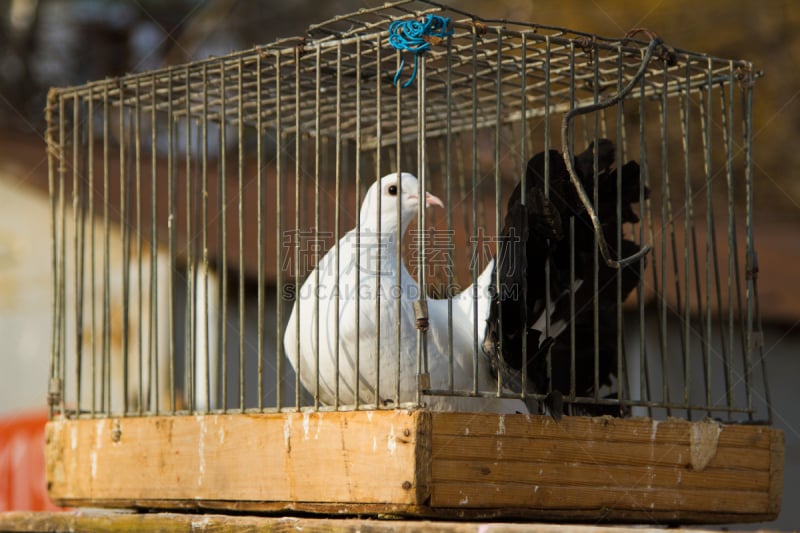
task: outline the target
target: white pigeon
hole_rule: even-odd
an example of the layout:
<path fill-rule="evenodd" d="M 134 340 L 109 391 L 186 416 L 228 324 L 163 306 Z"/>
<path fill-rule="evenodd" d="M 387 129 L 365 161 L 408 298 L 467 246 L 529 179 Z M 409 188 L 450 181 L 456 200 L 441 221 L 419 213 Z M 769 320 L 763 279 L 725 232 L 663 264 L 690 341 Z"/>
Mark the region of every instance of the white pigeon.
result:
<path fill-rule="evenodd" d="M 421 195 L 417 177 L 402 172 L 399 187 L 397 173 L 392 173 L 375 182 L 367 192 L 360 210 L 360 247 L 356 247 L 356 229 L 349 231 L 325 255 L 300 288 L 284 336 L 285 352 L 306 390 L 314 394 L 318 387 L 320 404 L 328 405 L 346 405 L 394 405 L 399 385 L 399 404 L 403 405 L 417 401 L 417 333 L 413 301 L 419 298 L 420 287 L 401 261 L 398 286 L 397 239 L 401 237 L 416 214 Z M 467 395 L 473 388 L 475 309 L 477 304 L 478 346 L 482 344 L 490 303 L 489 289 L 493 268 L 492 261 L 479 277 L 476 292 L 472 285 L 452 299 L 452 377 L 454 390 Z M 448 301 L 443 299 L 428 299 L 429 328 L 426 334 L 430 388 L 444 390 L 449 388 L 450 360 L 448 342 Z M 529 411 L 521 400 L 490 397 L 430 395 L 422 398 L 426 407 L 432 410 L 511 413 Z M 488 360 L 478 353 L 478 391 L 496 391 L 496 381 L 491 377 Z M 424 193 L 425 205 L 445 207 L 440 199 L 429 193 Z M 400 217 L 397 208 L 398 193 L 400 197 Z M 339 265 L 338 278 L 336 272 L 337 249 Z M 400 328 L 398 349 L 396 326 Z M 378 300 L 380 318 L 375 313 Z M 358 311 L 358 329 L 355 318 Z"/>

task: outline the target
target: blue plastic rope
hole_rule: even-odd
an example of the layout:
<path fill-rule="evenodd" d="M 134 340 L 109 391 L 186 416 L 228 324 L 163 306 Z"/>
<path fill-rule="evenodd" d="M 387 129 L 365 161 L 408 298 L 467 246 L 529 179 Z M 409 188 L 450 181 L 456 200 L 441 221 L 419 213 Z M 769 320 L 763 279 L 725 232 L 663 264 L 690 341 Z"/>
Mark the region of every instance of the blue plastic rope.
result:
<path fill-rule="evenodd" d="M 402 84 L 403 89 L 407 87 L 415 80 L 417 72 L 419 55 L 431 48 L 431 38 L 443 39 L 453 34 L 453 30 L 448 28 L 450 19 L 439 15 L 428 14 L 424 22 L 414 20 L 396 21 L 392 22 L 389 28 L 389 42 L 396 50 L 414 52 L 414 69 L 409 79 Z M 405 59 L 401 58 L 400 66 L 394 77 L 393 82 L 396 87 L 405 65 Z"/>

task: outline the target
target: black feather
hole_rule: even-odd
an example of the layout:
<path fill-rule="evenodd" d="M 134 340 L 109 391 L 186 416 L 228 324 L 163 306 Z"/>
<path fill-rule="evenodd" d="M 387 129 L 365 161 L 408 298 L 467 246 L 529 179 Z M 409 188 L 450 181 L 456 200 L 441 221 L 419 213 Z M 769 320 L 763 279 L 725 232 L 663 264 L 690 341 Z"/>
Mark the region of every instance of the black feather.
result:
<path fill-rule="evenodd" d="M 487 324 L 484 348 L 494 371 L 500 373 L 506 387 L 542 394 L 557 392 L 551 405 L 559 405 L 555 398 L 568 397 L 571 391 L 571 351 L 568 330 L 553 340 L 532 327 L 545 311 L 547 285 L 545 271 L 548 264 L 551 302 L 550 324 L 565 322 L 575 328 L 575 391 L 578 396 L 595 395 L 595 304 L 597 308 L 598 386 L 610 385 L 617 372 L 617 339 L 618 321 L 617 282 L 623 302 L 639 283 L 639 263 L 635 262 L 619 270 L 607 266 L 601 257 L 595 267 L 596 238 L 590 216 L 580 201 L 561 154 L 555 149 L 532 156 L 526 168 L 525 204 L 522 200 L 521 183 L 516 186 L 509 198 L 494 271 L 498 281 Z M 615 146 L 609 139 L 599 139 L 596 162 L 593 143 L 573 160 L 577 176 L 590 199 L 597 193 L 598 202 L 595 208 L 603 234 L 613 254 L 626 257 L 640 251 L 639 245 L 627 238 L 619 239 L 621 225 L 640 221 L 631 204 L 638 203 L 642 194 L 639 165 L 632 160 L 618 170 L 615 165 Z M 574 291 L 575 309 L 573 316 L 570 310 L 570 253 L 574 253 L 574 279 L 582 281 L 581 287 Z M 589 405 L 579 411 L 588 414 L 620 413 L 600 406 Z M 547 353 L 551 358 L 552 381 L 547 377 Z M 526 383 L 522 383 L 522 366 L 526 364 Z M 527 341 L 527 357 L 523 356 L 523 339 Z M 545 162 L 550 177 L 545 185 Z M 597 287 L 593 286 L 595 268 L 598 279 Z M 573 218 L 574 234 L 570 235 L 570 223 Z M 648 198 L 649 192 L 645 187 L 643 196 Z"/>

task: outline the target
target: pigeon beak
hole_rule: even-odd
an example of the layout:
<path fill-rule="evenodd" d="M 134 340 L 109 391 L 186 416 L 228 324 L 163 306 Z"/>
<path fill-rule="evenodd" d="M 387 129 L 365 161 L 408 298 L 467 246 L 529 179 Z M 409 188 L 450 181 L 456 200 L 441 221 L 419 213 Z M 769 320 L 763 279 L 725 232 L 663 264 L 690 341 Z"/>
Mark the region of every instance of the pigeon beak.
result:
<path fill-rule="evenodd" d="M 429 207 L 433 205 L 444 208 L 444 205 L 442 201 L 436 196 L 430 193 L 426 193 L 426 207 Z"/>

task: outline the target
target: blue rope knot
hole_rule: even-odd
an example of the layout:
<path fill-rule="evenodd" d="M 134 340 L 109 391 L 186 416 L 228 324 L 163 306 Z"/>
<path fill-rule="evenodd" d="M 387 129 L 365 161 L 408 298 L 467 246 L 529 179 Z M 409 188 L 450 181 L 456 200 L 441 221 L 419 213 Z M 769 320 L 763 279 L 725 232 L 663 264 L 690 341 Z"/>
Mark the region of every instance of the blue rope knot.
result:
<path fill-rule="evenodd" d="M 389 44 L 399 51 L 408 51 L 414 53 L 414 69 L 409 79 L 401 85 L 404 88 L 408 87 L 415 79 L 417 71 L 419 55 L 430 49 L 432 44 L 437 44 L 447 37 L 453 34 L 453 30 L 449 28 L 449 18 L 436 15 L 428 14 L 423 22 L 415 20 L 395 21 L 390 24 L 389 31 Z M 401 57 L 400 66 L 394 77 L 393 82 L 396 87 L 405 65 L 405 59 Z"/>

